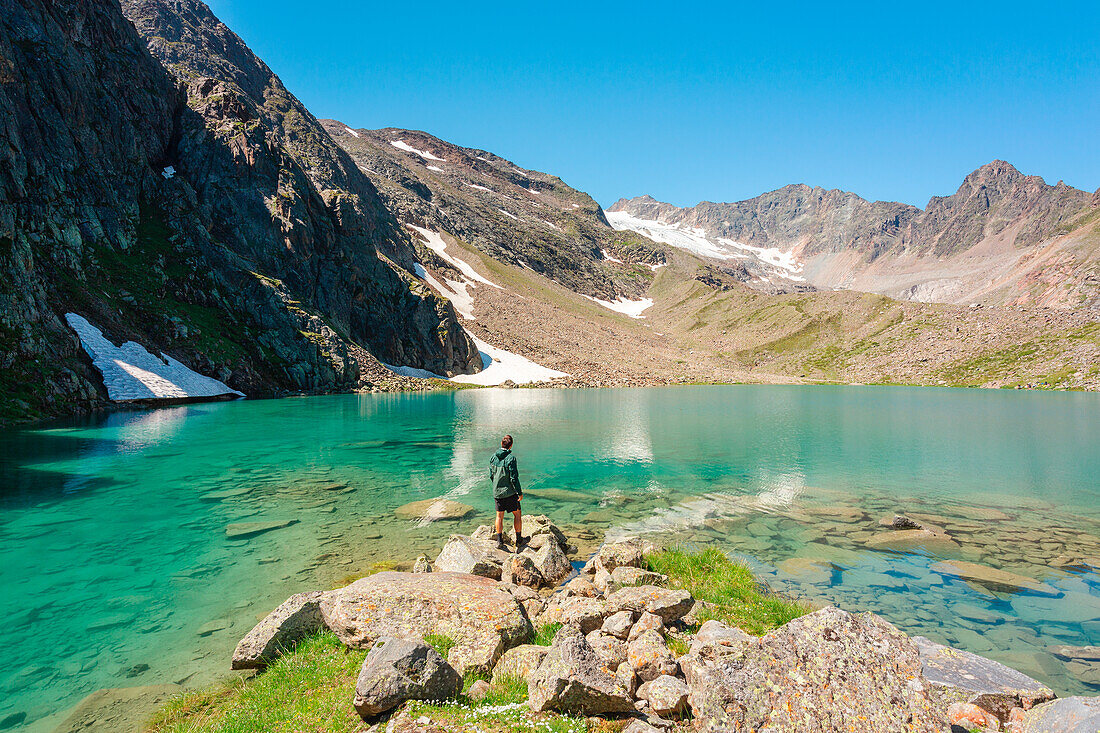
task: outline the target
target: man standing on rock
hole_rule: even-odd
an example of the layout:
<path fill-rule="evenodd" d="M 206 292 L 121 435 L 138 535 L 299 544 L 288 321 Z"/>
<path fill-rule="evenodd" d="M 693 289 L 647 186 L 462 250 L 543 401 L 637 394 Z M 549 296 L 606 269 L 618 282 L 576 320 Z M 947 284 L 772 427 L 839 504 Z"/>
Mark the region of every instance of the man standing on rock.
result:
<path fill-rule="evenodd" d="M 505 435 L 502 439 L 500 449 L 495 452 L 489 463 L 489 472 L 496 508 L 495 533 L 491 538 L 500 549 L 504 549 L 503 527 L 504 513 L 509 512 L 513 513 L 517 550 L 521 549 L 528 542 L 521 534 L 522 527 L 521 506 L 522 492 L 516 459 L 511 451 L 513 440 L 512 435 Z"/>

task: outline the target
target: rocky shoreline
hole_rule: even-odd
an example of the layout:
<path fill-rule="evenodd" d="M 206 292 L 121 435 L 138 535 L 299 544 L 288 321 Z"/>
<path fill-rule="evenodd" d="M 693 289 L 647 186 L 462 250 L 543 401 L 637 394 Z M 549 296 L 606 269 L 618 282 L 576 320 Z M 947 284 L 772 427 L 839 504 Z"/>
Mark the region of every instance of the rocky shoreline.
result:
<path fill-rule="evenodd" d="M 527 715 L 564 714 L 599 719 L 630 733 L 674 730 L 867 731 L 1009 731 L 1020 733 L 1095 731 L 1100 724 L 1100 697 L 1058 698 L 1049 687 L 1001 663 L 904 633 L 874 613 L 853 614 L 832 605 L 816 610 L 757 637 L 714 618 L 711 603 L 696 599 L 667 576 L 648 569 L 647 558 L 660 550 L 644 540 L 629 538 L 603 544 L 578 571 L 570 558 L 578 550 L 547 516 L 525 517 L 531 541 L 518 549 L 512 537 L 504 550 L 488 540 L 489 527 L 480 527 L 469 536 L 453 534 L 433 562 L 422 555 L 411 572 L 384 572 L 362 578 L 341 589 L 296 594 L 273 611 L 240 641 L 231 661 L 234 669 L 263 669 L 305 637 L 329 629 L 347 648 L 368 650 L 350 704 L 374 730 L 396 733 L 445 730 L 414 711 L 410 701 L 479 700 L 495 684 L 518 678 L 527 684 Z M 535 629 L 555 631 L 548 647 L 534 644 Z M 441 637 L 449 642 L 442 655 L 431 642 Z M 463 694 L 463 678 L 478 678 Z"/>

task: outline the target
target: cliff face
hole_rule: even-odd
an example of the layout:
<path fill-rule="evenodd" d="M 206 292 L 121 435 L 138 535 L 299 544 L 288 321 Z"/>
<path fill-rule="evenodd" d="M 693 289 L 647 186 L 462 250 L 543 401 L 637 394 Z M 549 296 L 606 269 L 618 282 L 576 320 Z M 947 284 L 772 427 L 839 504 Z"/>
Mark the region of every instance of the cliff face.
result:
<path fill-rule="evenodd" d="M 423 132 L 391 128 L 379 130 L 352 129 L 335 120 L 321 120 L 327 131 L 352 157 L 378 187 L 388 207 L 405 222 L 448 233 L 501 262 L 523 267 L 548 277 L 575 292 L 609 300 L 643 293 L 653 277 L 650 266 L 662 262 L 664 247 L 629 232 L 617 232 L 609 226 L 599 205 L 587 194 L 572 188 L 555 176 L 527 169 L 486 151 L 460 147 Z"/>
<path fill-rule="evenodd" d="M 227 54 L 198 54 L 208 65 L 187 69 L 185 57 L 170 59 L 179 81 L 166 71 L 114 2 L 13 0 L 0 15 L 0 330 L 0 420 L 68 413 L 103 403 L 106 395 L 60 315 L 71 310 L 86 316 L 116 342 L 129 338 L 167 354 L 250 395 L 347 389 L 360 383 L 361 344 L 382 359 L 450 373 L 480 369 L 477 351 L 456 320 L 453 309 L 377 250 L 400 262 L 411 259 L 411 247 L 369 183 L 269 71 L 199 3 L 139 3 L 127 9 L 147 27 L 208 30 L 202 41 Z"/>

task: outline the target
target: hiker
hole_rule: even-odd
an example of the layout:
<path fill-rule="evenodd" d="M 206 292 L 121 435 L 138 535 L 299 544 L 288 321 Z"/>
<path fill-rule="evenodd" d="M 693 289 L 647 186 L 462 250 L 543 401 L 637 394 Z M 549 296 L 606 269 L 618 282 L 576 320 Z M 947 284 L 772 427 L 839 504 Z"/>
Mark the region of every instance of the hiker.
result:
<path fill-rule="evenodd" d="M 505 435 L 501 441 L 501 448 L 495 452 L 489 463 L 489 472 L 496 508 L 495 532 L 490 539 L 496 542 L 499 549 L 505 549 L 503 530 L 504 513 L 509 512 L 513 514 L 517 551 L 527 544 L 527 539 L 521 535 L 522 526 L 521 511 L 522 489 L 520 483 L 516 459 L 511 451 L 513 440 L 512 435 Z"/>

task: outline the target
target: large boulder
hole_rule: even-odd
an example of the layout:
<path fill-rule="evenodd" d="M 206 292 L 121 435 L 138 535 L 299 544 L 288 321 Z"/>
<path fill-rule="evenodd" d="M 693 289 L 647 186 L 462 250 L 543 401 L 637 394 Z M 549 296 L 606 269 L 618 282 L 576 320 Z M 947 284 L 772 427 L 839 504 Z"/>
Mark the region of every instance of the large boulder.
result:
<path fill-rule="evenodd" d="M 358 713 L 365 719 L 377 716 L 396 707 L 407 700 L 444 700 L 454 697 L 461 691 L 462 679 L 456 670 L 444 660 L 438 652 L 420 639 L 403 639 L 392 637 L 384 637 L 375 641 L 363 663 L 356 685 L 353 703 Z"/>
<path fill-rule="evenodd" d="M 545 515 L 531 515 L 523 517 L 524 531 L 533 545 L 537 547 L 539 542 L 535 537 L 549 536 L 558 544 L 560 549 L 564 552 L 568 551 L 569 547 L 565 534 Z"/>
<path fill-rule="evenodd" d="M 434 564 L 434 571 L 439 572 L 447 572 L 466 573 L 501 580 L 503 566 L 511 560 L 511 555 L 498 549 L 493 543 L 477 540 L 461 535 L 452 535 L 441 551 Z"/>
<path fill-rule="evenodd" d="M 606 599 L 608 613 L 614 613 L 623 610 L 627 610 L 637 613 L 648 612 L 659 616 L 666 625 L 683 617 L 693 606 L 695 602 L 690 593 L 684 590 L 665 588 L 649 585 L 622 588 L 610 594 Z"/>
<path fill-rule="evenodd" d="M 604 633 L 619 639 L 626 640 L 634 623 L 634 614 L 630 611 L 619 611 L 607 617 L 603 622 L 601 628 Z"/>
<path fill-rule="evenodd" d="M 503 581 L 531 588 L 538 588 L 543 586 L 545 582 L 532 557 L 525 554 L 513 555 L 504 566 L 501 578 Z"/>
<path fill-rule="evenodd" d="M 1029 708 L 1055 698 L 1054 692 L 1045 685 L 1014 669 L 1000 663 L 969 652 L 941 645 L 924 637 L 919 636 L 911 638 L 919 653 L 924 677 L 944 698 L 946 704 L 958 702 L 971 703 L 994 714 L 1003 724 L 1013 707 Z"/>
<path fill-rule="evenodd" d="M 667 646 L 664 637 L 660 632 L 651 630 L 643 633 L 630 641 L 627 647 L 627 660 L 641 681 L 647 682 L 663 675 L 675 675 L 679 668 L 675 657 Z"/>
<path fill-rule="evenodd" d="M 1022 733 L 1097 733 L 1100 729 L 1100 697 L 1067 697 L 1042 704 L 1024 713 L 1021 729 Z"/>
<path fill-rule="evenodd" d="M 792 621 L 761 638 L 744 644 L 723 659 L 704 666 L 689 684 L 691 708 L 701 730 L 767 730 L 775 732 L 854 730 L 881 733 L 942 733 L 947 726 L 942 709 L 922 678 L 919 651 L 906 635 L 875 614 L 853 615 L 832 606 Z"/>
<path fill-rule="evenodd" d="M 495 684 L 505 678 L 514 677 L 526 679 L 531 673 L 537 669 L 550 650 L 550 647 L 526 644 L 511 649 L 503 654 L 493 670 L 492 680 Z"/>
<path fill-rule="evenodd" d="M 638 687 L 636 695 L 638 699 L 644 700 L 649 704 L 649 708 L 654 714 L 664 717 L 681 715 L 687 708 L 689 690 L 686 684 L 678 678 L 668 675 L 663 675 L 644 683 Z"/>
<path fill-rule="evenodd" d="M 293 595 L 269 614 L 241 639 L 233 654 L 231 665 L 232 669 L 262 668 L 269 664 L 303 638 L 323 629 L 325 625 L 320 609 L 320 603 L 323 592 L 315 591 Z"/>
<path fill-rule="evenodd" d="M 590 645 L 605 662 L 609 669 L 615 669 L 627 659 L 627 647 L 624 641 L 604 633 L 598 629 L 587 634 L 586 639 Z"/>
<path fill-rule="evenodd" d="M 614 568 L 611 574 L 611 579 L 618 587 L 642 585 L 652 585 L 666 582 L 669 578 L 665 575 L 641 568 L 625 566 Z"/>
<path fill-rule="evenodd" d="M 598 566 L 611 573 L 618 567 L 633 567 L 640 568 L 644 566 L 644 553 L 642 543 L 632 540 L 619 541 L 601 546 L 596 556 Z"/>
<path fill-rule="evenodd" d="M 557 634 L 549 652 L 536 671 L 528 677 L 529 703 L 531 711 L 540 712 L 550 710 L 587 715 L 634 712 L 634 705 L 628 693 L 605 663 L 587 642 L 579 630 L 565 625 Z"/>
<path fill-rule="evenodd" d="M 324 594 L 320 606 L 324 622 L 347 646 L 366 649 L 379 637 L 422 638 L 430 633 L 449 636 L 456 642 L 448 656 L 448 662 L 462 674 L 469 670 L 488 673 L 504 651 L 529 639 L 534 633 L 524 609 L 514 597 L 491 579 L 462 573 L 438 572 L 423 574 L 383 572 L 359 580 L 346 587 Z"/>
<path fill-rule="evenodd" d="M 755 638 L 740 629 L 725 624 L 715 620 L 706 621 L 693 639 L 688 653 L 678 659 L 682 674 L 692 689 L 706 684 L 713 668 L 719 664 L 743 654 L 746 648 L 755 642 Z"/>

